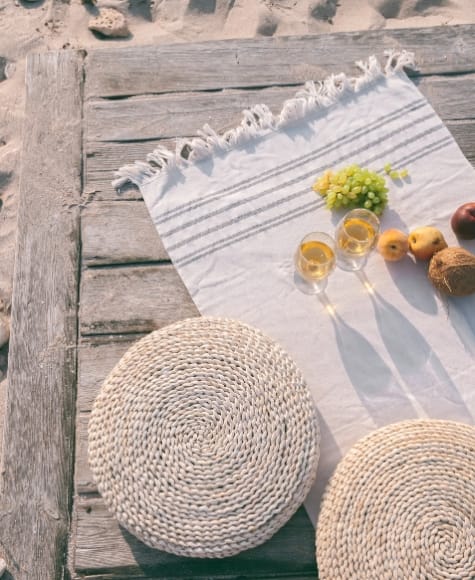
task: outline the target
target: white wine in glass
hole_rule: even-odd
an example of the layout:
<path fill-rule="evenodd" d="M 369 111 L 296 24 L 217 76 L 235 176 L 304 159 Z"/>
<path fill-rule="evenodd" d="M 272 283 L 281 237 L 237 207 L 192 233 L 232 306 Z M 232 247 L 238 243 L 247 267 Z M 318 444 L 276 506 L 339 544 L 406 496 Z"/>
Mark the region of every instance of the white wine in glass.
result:
<path fill-rule="evenodd" d="M 327 284 L 327 278 L 335 267 L 336 263 L 334 240 L 327 234 L 320 232 L 313 232 L 308 234 L 303 238 L 298 247 L 295 256 L 295 262 L 296 270 L 295 281 L 298 288 L 303 292 L 309 294 L 316 294 L 324 290 Z"/>
<path fill-rule="evenodd" d="M 375 246 L 379 230 L 379 221 L 376 215 L 371 211 L 364 209 L 354 209 L 347 213 L 338 224 L 336 230 L 336 243 L 337 265 L 343 269 L 353 271 L 359 270 L 364 267 L 369 253 Z"/>

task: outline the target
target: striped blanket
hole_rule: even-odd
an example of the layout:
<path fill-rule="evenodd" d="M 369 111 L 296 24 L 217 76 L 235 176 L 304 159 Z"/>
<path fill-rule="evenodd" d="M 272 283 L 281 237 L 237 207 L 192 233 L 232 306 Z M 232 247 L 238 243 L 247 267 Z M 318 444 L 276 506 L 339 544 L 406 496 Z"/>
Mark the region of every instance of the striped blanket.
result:
<path fill-rule="evenodd" d="M 159 149 L 150 155 L 148 161 L 121 168 L 115 186 L 129 179 L 139 185 L 156 228 L 172 260 L 201 313 L 238 319 L 257 327 L 282 344 L 304 372 L 319 412 L 322 435 L 321 456 L 317 481 L 305 503 L 310 514 L 315 519 L 323 487 L 339 459 L 356 440 L 380 426 L 400 420 L 419 417 L 448 418 L 472 424 L 475 413 L 475 295 L 458 299 L 441 299 L 427 279 L 427 267 L 408 258 L 398 263 L 387 263 L 376 253 L 371 254 L 362 277 L 338 269 L 331 275 L 326 292 L 332 312 L 315 297 L 303 294 L 295 287 L 293 255 L 300 240 L 310 231 L 333 233 L 339 217 L 325 208 L 322 198 L 312 192 L 312 184 L 323 171 L 353 163 L 381 172 L 386 162 L 396 169 L 407 168 L 410 178 L 389 183 L 389 204 L 381 219 L 382 230 L 394 227 L 407 231 L 423 225 L 433 225 L 443 232 L 450 246 L 459 244 L 449 226 L 450 217 L 458 206 L 475 198 L 475 172 L 432 107 L 401 69 L 411 63 L 411 54 L 390 55 L 384 70 L 374 57 L 359 65 L 364 73 L 356 79 L 337 74 L 318 84 L 309 83 L 274 116 L 263 104 L 245 112 L 240 126 L 220 136 L 207 125 L 198 138 L 177 144 L 177 152 Z M 469 241 L 465 246 L 474 252 L 475 245 Z"/>

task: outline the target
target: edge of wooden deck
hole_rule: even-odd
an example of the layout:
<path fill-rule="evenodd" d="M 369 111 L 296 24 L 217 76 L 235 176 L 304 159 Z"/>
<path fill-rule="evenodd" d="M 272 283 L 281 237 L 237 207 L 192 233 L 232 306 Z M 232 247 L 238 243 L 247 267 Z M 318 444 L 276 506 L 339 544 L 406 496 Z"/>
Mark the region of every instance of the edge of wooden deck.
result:
<path fill-rule="evenodd" d="M 7 562 L 7 578 L 18 580 L 47 580 L 64 577 L 71 513 L 77 360 L 77 313 L 80 249 L 79 204 L 81 189 L 83 56 L 75 50 L 30 55 L 27 60 L 26 83 L 26 110 L 24 126 L 12 312 L 7 399 L 6 405 L 0 503 L 0 554 Z"/>

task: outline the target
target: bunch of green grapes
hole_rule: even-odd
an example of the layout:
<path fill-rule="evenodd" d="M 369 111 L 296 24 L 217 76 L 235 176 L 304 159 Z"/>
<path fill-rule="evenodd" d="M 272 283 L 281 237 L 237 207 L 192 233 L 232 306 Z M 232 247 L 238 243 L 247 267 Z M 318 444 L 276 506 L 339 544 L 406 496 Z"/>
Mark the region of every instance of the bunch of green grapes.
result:
<path fill-rule="evenodd" d="M 377 215 L 381 214 L 388 202 L 386 182 L 383 176 L 366 168 L 354 164 L 337 171 L 327 170 L 323 175 L 319 177 L 312 188 L 324 198 L 328 209 L 352 208 L 365 208 L 371 210 Z"/>

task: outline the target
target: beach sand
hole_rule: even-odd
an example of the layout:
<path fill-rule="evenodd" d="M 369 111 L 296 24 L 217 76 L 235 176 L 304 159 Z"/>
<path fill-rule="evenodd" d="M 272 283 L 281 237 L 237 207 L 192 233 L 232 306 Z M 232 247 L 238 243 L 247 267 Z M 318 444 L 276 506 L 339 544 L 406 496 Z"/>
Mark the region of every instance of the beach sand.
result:
<path fill-rule="evenodd" d="M 19 180 L 20 155 L 25 94 L 24 80 L 26 56 L 31 51 L 38 51 L 184 42 L 246 37 L 315 34 L 374 29 L 387 29 L 475 23 L 475 0 L 149 0 L 97 0 L 97 4 L 83 3 L 79 0 L 40 0 L 35 2 L 0 0 L 0 327 L 8 322 L 11 299 Z M 130 33 L 127 38 L 115 39 L 101 37 L 87 28 L 90 20 L 106 7 L 114 7 L 126 16 Z M 6 377 L 8 344 L 0 348 L 0 381 Z M 2 388 L 0 388 L 0 414 L 3 407 Z M 0 385 L 5 389 L 5 379 Z"/>

